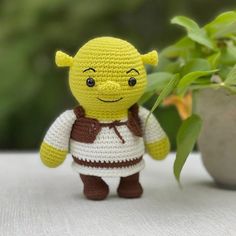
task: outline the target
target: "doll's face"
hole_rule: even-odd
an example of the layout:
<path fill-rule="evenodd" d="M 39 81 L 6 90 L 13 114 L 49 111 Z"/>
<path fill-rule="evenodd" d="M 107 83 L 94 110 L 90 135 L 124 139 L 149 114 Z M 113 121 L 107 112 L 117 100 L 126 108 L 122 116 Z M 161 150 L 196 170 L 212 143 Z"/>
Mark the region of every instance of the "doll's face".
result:
<path fill-rule="evenodd" d="M 71 90 L 74 96 L 85 109 L 117 111 L 127 109 L 139 100 L 145 89 L 147 82 L 147 78 L 144 66 L 140 54 L 132 45 L 125 41 L 115 38 L 103 37 L 91 40 L 78 51 L 73 60 L 73 64 L 70 68 L 69 77 L 69 82 Z"/>

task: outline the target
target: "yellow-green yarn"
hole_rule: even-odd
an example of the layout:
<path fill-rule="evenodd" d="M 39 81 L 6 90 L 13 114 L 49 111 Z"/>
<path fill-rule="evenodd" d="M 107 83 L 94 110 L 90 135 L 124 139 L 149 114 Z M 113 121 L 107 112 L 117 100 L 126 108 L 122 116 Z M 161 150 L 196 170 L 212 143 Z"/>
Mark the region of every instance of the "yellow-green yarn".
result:
<path fill-rule="evenodd" d="M 61 51 L 57 51 L 55 57 L 55 62 L 58 67 L 65 67 L 72 66 L 73 62 L 73 58 L 65 53 Z"/>
<path fill-rule="evenodd" d="M 150 52 L 141 56 L 142 58 L 143 63 L 145 64 L 149 64 L 155 66 L 158 64 L 158 56 L 157 51 L 154 50 Z"/>
<path fill-rule="evenodd" d="M 56 64 L 59 66 L 70 66 L 69 77 L 69 82 L 71 90 L 75 98 L 84 108 L 88 116 L 103 120 L 120 119 L 127 115 L 128 108 L 138 101 L 145 89 L 147 83 L 146 72 L 143 64 L 156 64 L 157 60 L 157 52 L 155 51 L 142 55 L 137 50 L 135 47 L 126 41 L 117 38 L 109 37 L 99 37 L 91 40 L 81 47 L 75 56 L 71 57 L 59 50 L 56 54 Z M 95 80 L 95 87 L 89 87 L 86 85 L 86 81 L 89 77 Z M 133 77 L 138 81 L 134 87 L 128 85 L 128 80 Z M 122 99 L 115 103 L 101 102 L 99 98 L 110 101 L 116 100 L 122 98 Z M 92 67 L 95 71 L 91 70 L 83 71 Z M 139 74 L 134 71 L 138 70 Z M 129 71 L 133 68 L 135 70 Z"/>
<path fill-rule="evenodd" d="M 43 163 L 47 166 L 51 168 L 54 168 L 58 166 L 63 163 L 66 157 L 67 153 L 67 151 L 60 150 L 55 148 L 44 142 L 43 142 L 40 148 L 40 156 Z"/>
<path fill-rule="evenodd" d="M 70 87 L 73 94 L 83 107 L 87 110 L 86 113 L 93 111 L 93 117 L 103 116 L 100 112 L 105 110 L 103 119 L 110 119 L 110 117 L 106 117 L 106 111 L 116 111 L 118 116 L 135 103 L 142 95 L 146 86 L 146 74 L 140 54 L 132 45 L 125 41 L 120 39 L 109 37 L 102 37 L 91 40 L 81 47 L 74 58 L 73 66 L 70 68 L 69 79 Z M 86 85 L 86 79 L 91 76 L 95 81 L 95 86 L 91 88 Z M 127 80 L 131 77 L 136 77 L 137 83 L 134 87 L 130 87 Z M 105 100 L 115 100 L 120 98 L 124 98 L 120 101 L 115 103 L 105 103 L 98 100 L 98 98 Z M 126 72 L 130 70 L 132 67 L 139 71 L 139 75 L 133 71 L 128 74 Z M 83 72 L 86 68 L 94 68 L 96 72 L 91 71 Z"/>
<path fill-rule="evenodd" d="M 170 150 L 170 143 L 168 138 L 166 137 L 158 141 L 146 144 L 146 147 L 147 151 L 152 158 L 156 160 L 162 160 L 166 157 Z"/>

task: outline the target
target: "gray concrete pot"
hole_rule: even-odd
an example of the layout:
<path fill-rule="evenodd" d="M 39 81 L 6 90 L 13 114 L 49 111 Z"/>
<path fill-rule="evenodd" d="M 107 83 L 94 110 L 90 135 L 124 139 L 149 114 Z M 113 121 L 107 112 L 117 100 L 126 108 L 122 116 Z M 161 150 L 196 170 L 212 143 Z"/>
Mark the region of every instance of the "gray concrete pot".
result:
<path fill-rule="evenodd" d="M 194 95 L 194 111 L 202 117 L 203 121 L 203 127 L 198 142 L 198 146 L 202 155 L 202 158 L 204 165 L 209 173 L 220 187 L 236 190 L 236 96 L 230 95 L 223 89 L 214 90 L 212 89 L 206 89 L 196 92 Z"/>

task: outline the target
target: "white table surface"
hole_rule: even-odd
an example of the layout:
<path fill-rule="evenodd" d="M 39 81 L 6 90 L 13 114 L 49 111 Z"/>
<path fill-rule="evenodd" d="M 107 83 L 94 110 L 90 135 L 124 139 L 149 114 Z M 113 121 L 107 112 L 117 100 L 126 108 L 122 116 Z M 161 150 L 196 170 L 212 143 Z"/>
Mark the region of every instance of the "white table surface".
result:
<path fill-rule="evenodd" d="M 198 154 L 192 154 L 185 167 L 182 176 L 183 190 L 180 190 L 172 174 L 174 155 L 169 155 L 165 161 L 159 162 L 151 160 L 148 156 L 145 156 L 146 168 L 142 171 L 141 180 L 145 192 L 141 199 L 130 200 L 118 198 L 116 194 L 118 179 L 108 179 L 111 191 L 108 199 L 98 202 L 86 200 L 82 194 L 82 185 L 80 180 L 70 167 L 71 160 L 69 156 L 63 165 L 56 169 L 50 169 L 43 166 L 40 161 L 37 153 L 1 153 L 0 158 L 0 236 L 43 236 L 106 235 L 178 235 L 215 235 L 236 235 L 236 191 L 217 189 L 203 167 Z"/>

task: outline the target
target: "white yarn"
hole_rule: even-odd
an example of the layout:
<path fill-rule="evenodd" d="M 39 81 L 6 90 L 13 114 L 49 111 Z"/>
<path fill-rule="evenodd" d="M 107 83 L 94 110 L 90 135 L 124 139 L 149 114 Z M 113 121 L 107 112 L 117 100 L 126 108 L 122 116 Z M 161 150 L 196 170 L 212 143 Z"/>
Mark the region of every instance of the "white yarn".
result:
<path fill-rule="evenodd" d="M 75 115 L 73 110 L 67 110 L 58 117 L 51 126 L 47 132 L 46 137 L 45 135 L 44 142 L 45 142 L 51 146 L 52 146 L 60 150 L 68 150 L 70 135 L 72 127 L 76 119 L 76 115 Z"/>
<path fill-rule="evenodd" d="M 98 168 L 90 167 L 79 165 L 74 162 L 72 162 L 72 167 L 75 172 L 81 174 L 97 176 L 102 177 L 125 177 L 136 173 L 141 171 L 145 166 L 145 164 L 144 160 L 143 160 L 138 163 L 138 164 L 127 167 L 117 168 Z"/>
<path fill-rule="evenodd" d="M 126 161 L 141 157 L 144 153 L 145 149 L 143 139 L 144 138 L 140 137 L 134 136 L 126 125 L 116 127 L 119 132 L 125 141 L 124 145 L 114 131 L 114 129 L 109 129 L 109 127 L 103 127 L 97 136 L 94 143 L 84 143 L 73 140 L 70 141 L 70 153 L 74 156 L 80 159 L 90 161 L 98 161 L 98 160 L 107 162 L 111 162 Z"/>
<path fill-rule="evenodd" d="M 146 127 L 145 126 L 144 128 L 146 119 L 150 111 L 140 106 L 139 109 L 139 116 L 141 120 L 142 129 L 144 130 L 144 137 L 145 143 L 151 143 L 156 142 L 166 137 L 166 135 L 159 123 L 153 114 L 151 114 L 148 120 Z M 144 129 L 145 127 L 145 131 Z"/>
<path fill-rule="evenodd" d="M 48 131 L 45 137 L 44 142 L 60 150 L 68 150 L 68 146 L 71 154 L 81 160 L 92 162 L 98 162 L 117 163 L 123 161 L 129 161 L 142 157 L 145 151 L 145 147 L 144 143 L 150 143 L 158 141 L 166 136 L 159 123 L 153 115 L 150 116 L 146 128 L 143 133 L 143 137 L 138 137 L 133 134 L 126 125 L 118 126 L 116 127 L 119 132 L 125 141 L 123 144 L 116 134 L 113 128 L 109 129 L 109 127 L 103 127 L 98 134 L 94 143 L 84 143 L 76 141 L 70 138 L 72 127 L 76 119 L 76 116 L 73 110 L 68 110 L 63 113 L 57 118 Z M 119 168 L 98 168 L 79 165 L 73 162 L 73 168 L 79 173 L 88 175 L 107 176 L 127 176 L 138 172 L 144 168 L 144 162 L 143 160 L 137 164 L 131 166 Z M 140 115 L 142 129 L 144 129 L 145 121 L 149 113 L 150 112 L 141 106 L 139 109 L 139 117 Z"/>

